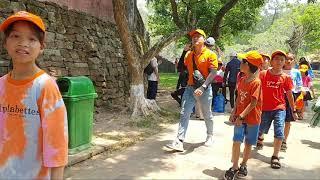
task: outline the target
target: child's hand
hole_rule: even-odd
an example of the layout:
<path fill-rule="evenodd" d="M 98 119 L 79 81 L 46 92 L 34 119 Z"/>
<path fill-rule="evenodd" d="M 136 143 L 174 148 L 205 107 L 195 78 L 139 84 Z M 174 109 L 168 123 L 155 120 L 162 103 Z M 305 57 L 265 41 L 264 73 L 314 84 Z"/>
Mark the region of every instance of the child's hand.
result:
<path fill-rule="evenodd" d="M 295 113 L 292 113 L 294 121 L 298 120 L 298 116 L 297 112 L 293 112 Z"/>
<path fill-rule="evenodd" d="M 236 116 L 232 113 L 229 118 L 229 121 L 232 123 L 234 123 Z"/>
<path fill-rule="evenodd" d="M 235 121 L 234 124 L 237 126 L 241 126 L 243 122 L 242 123 L 242 119 L 241 121 L 239 116 L 238 116 Z"/>

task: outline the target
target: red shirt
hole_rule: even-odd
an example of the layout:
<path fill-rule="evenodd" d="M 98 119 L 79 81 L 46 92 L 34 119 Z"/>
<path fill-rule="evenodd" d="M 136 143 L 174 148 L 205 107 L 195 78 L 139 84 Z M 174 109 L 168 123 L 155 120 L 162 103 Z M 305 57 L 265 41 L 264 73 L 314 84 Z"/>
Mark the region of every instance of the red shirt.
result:
<path fill-rule="evenodd" d="M 284 73 L 277 75 L 271 74 L 270 70 L 265 70 L 260 72 L 260 79 L 262 83 L 262 88 L 263 100 L 262 111 L 284 110 L 286 109 L 285 96 L 285 92 L 286 92 L 293 89 L 293 83 L 291 77 Z"/>
<path fill-rule="evenodd" d="M 257 99 L 257 104 L 249 113 L 245 118 L 244 116 L 244 122 L 251 125 L 256 125 L 260 124 L 261 120 L 261 113 L 262 103 L 261 105 L 262 100 L 261 89 L 261 82 L 259 78 L 256 78 L 250 82 L 245 82 L 246 78 L 240 78 L 240 79 L 237 86 L 238 86 L 237 90 L 238 94 L 238 98 L 236 106 L 236 111 L 235 115 L 240 115 L 246 108 L 251 102 L 253 99 Z"/>

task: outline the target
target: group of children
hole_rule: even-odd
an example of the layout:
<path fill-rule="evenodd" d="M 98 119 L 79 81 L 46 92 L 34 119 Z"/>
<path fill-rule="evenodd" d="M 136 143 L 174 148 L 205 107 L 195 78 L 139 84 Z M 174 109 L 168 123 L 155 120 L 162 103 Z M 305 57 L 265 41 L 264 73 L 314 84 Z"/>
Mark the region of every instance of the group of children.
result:
<path fill-rule="evenodd" d="M 0 25 L 0 29 L 4 34 L 4 46 L 12 60 L 13 70 L 6 75 L 0 78 L 0 134 L 0 179 L 6 178 L 49 179 L 62 179 L 64 167 L 67 162 L 67 152 L 68 146 L 66 109 L 54 79 L 48 75 L 36 65 L 36 59 L 44 51 L 45 26 L 41 18 L 28 12 L 21 11 L 9 17 Z M 242 61 L 240 69 L 244 75 L 239 78 L 237 84 L 238 97 L 230 119 L 235 125 L 234 130 L 232 157 L 233 166 L 224 174 L 225 179 L 233 179 L 237 176 L 244 178 L 247 174 L 247 162 L 250 156 L 251 148 L 254 144 L 261 148 L 263 144 L 263 134 L 268 133 L 272 121 L 274 121 L 274 152 L 271 158 L 271 168 L 281 168 L 278 154 L 281 146 L 285 146 L 286 139 L 289 133 L 290 122 L 298 119 L 295 101 L 302 93 L 306 98 L 312 87 L 312 82 L 307 73 L 309 68 L 303 65 L 299 66 L 302 77 L 298 71 L 293 69 L 294 56 L 281 51 L 275 51 L 267 61 L 267 55 L 262 55 L 256 51 L 251 51 L 245 54 L 238 54 Z M 245 145 L 243 158 L 239 167 L 240 145 L 245 138 Z M 266 67 L 269 62 L 272 68 Z"/>
<path fill-rule="evenodd" d="M 281 168 L 279 157 L 279 151 L 288 149 L 286 144 L 290 129 L 290 122 L 300 119 L 303 111 L 299 105 L 298 98 L 302 96 L 302 101 L 311 99 L 310 90 L 314 98 L 311 79 L 307 74 L 309 67 L 301 63 L 298 70 L 294 68 L 295 60 L 293 54 L 278 50 L 272 53 L 271 57 L 265 54 L 262 54 L 257 51 L 250 51 L 244 54 L 238 54 L 238 57 L 242 60 L 240 68 L 241 74 L 238 79 L 237 86 L 237 97 L 235 107 L 230 117 L 230 121 L 234 124 L 234 129 L 232 153 L 232 166 L 224 175 L 224 179 L 230 180 L 236 177 L 241 178 L 247 176 L 248 172 L 247 167 L 247 162 L 250 156 L 252 146 L 257 146 L 257 149 L 263 149 L 263 135 L 268 133 L 270 127 L 273 121 L 274 129 L 274 150 L 270 160 L 271 168 L 277 169 Z M 242 162 L 239 165 L 240 150 L 240 146 L 244 139 L 245 143 Z"/>

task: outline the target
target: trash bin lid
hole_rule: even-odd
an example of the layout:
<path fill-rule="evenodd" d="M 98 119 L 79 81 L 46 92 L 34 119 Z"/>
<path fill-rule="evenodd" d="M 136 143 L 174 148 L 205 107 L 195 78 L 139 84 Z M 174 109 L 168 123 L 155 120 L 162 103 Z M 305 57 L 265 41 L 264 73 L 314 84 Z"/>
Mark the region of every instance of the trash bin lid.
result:
<path fill-rule="evenodd" d="M 56 80 L 58 86 L 61 94 L 64 97 L 74 97 L 89 96 L 91 95 L 93 99 L 97 97 L 92 81 L 87 77 L 85 76 L 77 76 L 75 77 L 62 77 Z"/>

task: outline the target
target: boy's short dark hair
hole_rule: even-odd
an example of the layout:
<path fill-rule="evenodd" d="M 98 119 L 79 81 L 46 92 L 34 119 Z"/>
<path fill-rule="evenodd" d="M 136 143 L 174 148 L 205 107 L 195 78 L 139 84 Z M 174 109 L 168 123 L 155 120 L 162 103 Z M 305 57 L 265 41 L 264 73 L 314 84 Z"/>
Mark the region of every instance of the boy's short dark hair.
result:
<path fill-rule="evenodd" d="M 41 45 L 44 45 L 45 35 L 45 34 L 39 27 L 32 23 L 27 21 L 24 21 L 30 24 L 33 29 L 34 29 L 36 33 L 36 37 L 37 37 Z M 16 22 L 14 22 L 7 27 L 4 31 L 4 43 L 9 36 L 13 29 L 14 24 L 17 22 L 19 22 L 20 21 L 16 21 Z"/>
<path fill-rule="evenodd" d="M 250 72 L 253 74 L 258 70 L 258 67 L 253 65 L 254 64 L 249 63 L 248 61 L 244 59 L 243 61 L 248 64 Z"/>

